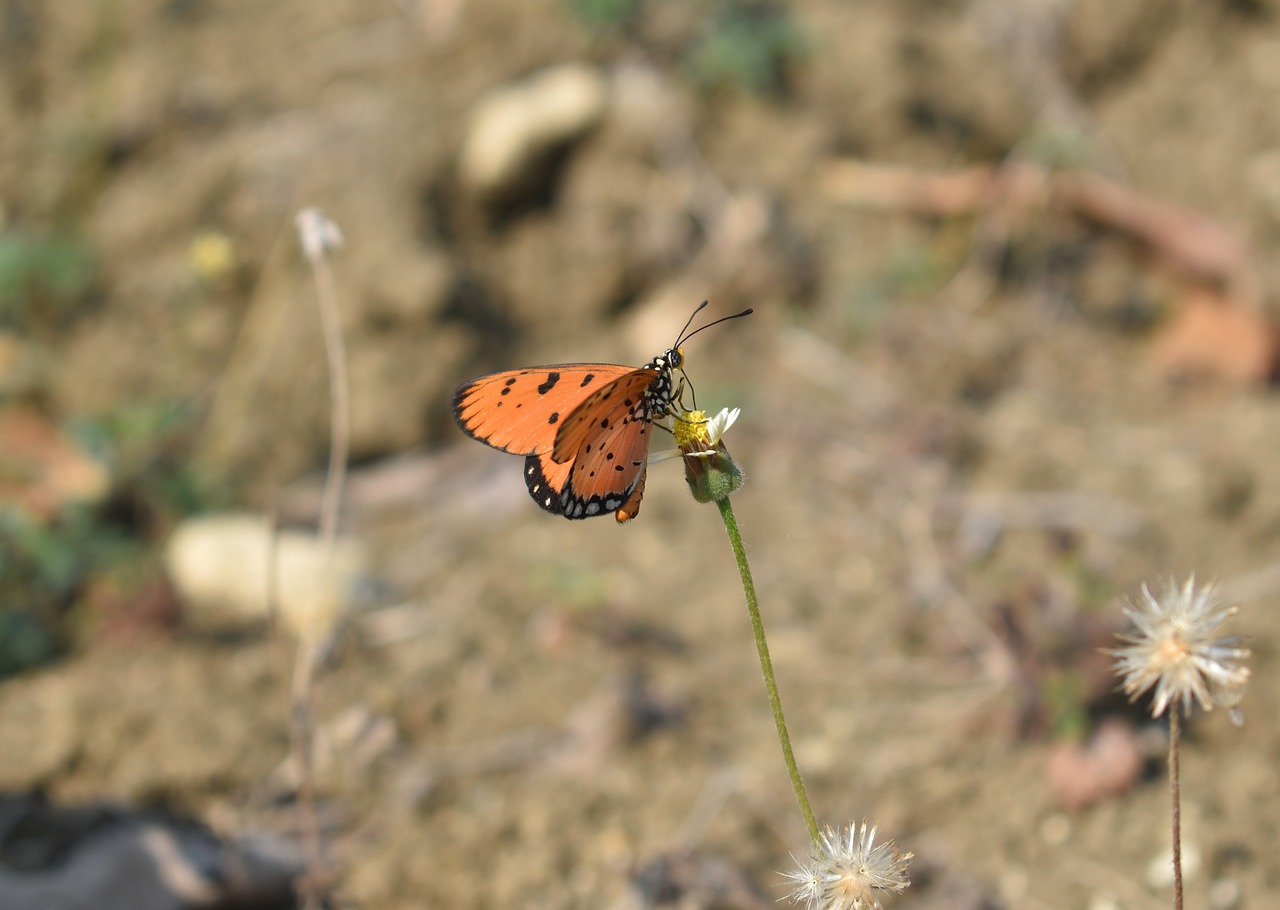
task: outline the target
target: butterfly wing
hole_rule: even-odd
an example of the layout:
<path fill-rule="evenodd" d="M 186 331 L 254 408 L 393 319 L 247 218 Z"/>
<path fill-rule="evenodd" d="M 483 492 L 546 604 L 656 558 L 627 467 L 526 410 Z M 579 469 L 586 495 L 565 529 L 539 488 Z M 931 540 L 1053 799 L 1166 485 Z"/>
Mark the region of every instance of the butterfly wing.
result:
<path fill-rule="evenodd" d="M 634 372 L 633 368 L 615 364 L 577 363 L 527 368 L 488 374 L 464 384 L 455 391 L 452 402 L 452 412 L 461 429 L 474 439 L 506 452 L 529 456 L 550 452 L 563 421 L 594 393 L 620 377 Z M 556 471 L 552 475 L 563 484 Z"/>
<path fill-rule="evenodd" d="M 570 514 L 566 509 L 566 503 L 562 496 L 570 474 L 574 466 L 572 462 L 557 464 L 546 454 L 527 456 L 525 466 L 525 478 L 530 494 L 536 503 L 548 512 L 574 518 L 583 518 L 606 513 L 600 510 L 587 513 L 585 507 L 582 514 Z M 635 517 L 638 513 L 645 486 L 646 469 L 642 468 L 634 487 L 625 502 L 614 513 L 617 523 L 623 523 Z"/>
<path fill-rule="evenodd" d="M 553 464 L 570 467 L 560 491 L 561 513 L 570 518 L 584 518 L 613 512 L 621 523 L 637 514 L 643 493 L 649 446 L 653 430 L 652 417 L 645 394 L 661 374 L 657 369 L 647 367 L 631 371 L 602 387 L 587 398 L 566 418 L 556 437 L 550 460 Z"/>
<path fill-rule="evenodd" d="M 556 464 L 547 453 L 529 455 L 525 460 L 525 481 L 530 494 L 536 503 L 545 510 L 554 514 L 565 515 L 565 507 L 561 496 L 572 468 L 572 463 Z"/>
<path fill-rule="evenodd" d="M 630 370 L 599 388 L 582 400 L 574 410 L 566 416 L 556 435 L 552 455 L 557 462 L 563 462 L 592 451 L 591 440 L 611 438 L 617 435 L 627 436 L 629 427 L 638 422 L 647 425 L 652 417 L 647 412 L 646 390 L 660 377 L 660 372 L 651 366 Z"/>
<path fill-rule="evenodd" d="M 652 418 L 646 391 L 665 374 L 653 366 L 634 368 L 612 364 L 591 363 L 545 366 L 488 374 L 460 386 L 453 396 L 452 409 L 456 421 L 468 436 L 503 451 L 526 456 L 525 481 L 532 498 L 545 510 L 573 519 L 613 513 L 620 523 L 636 516 L 643 495 Z"/>
<path fill-rule="evenodd" d="M 623 523 L 637 517 L 644 491 L 646 479 L 647 468 L 641 470 L 638 480 L 627 501 L 615 514 L 615 518 L 618 523 Z"/>

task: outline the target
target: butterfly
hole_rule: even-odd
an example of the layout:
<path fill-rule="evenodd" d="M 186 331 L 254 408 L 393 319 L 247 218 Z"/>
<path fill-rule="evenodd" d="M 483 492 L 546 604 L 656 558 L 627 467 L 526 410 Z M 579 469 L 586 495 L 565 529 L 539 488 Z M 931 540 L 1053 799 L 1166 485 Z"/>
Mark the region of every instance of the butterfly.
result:
<path fill-rule="evenodd" d="M 488 374 L 462 384 L 452 396 L 452 414 L 465 434 L 503 452 L 525 456 L 524 478 L 531 497 L 543 510 L 575 520 L 613 513 L 620 524 L 637 516 L 644 491 L 652 428 L 677 409 L 685 386 L 683 343 L 694 334 L 721 322 L 750 314 L 752 309 L 716 320 L 689 333 L 693 318 L 708 304 L 705 300 L 692 314 L 672 346 L 640 368 L 606 363 L 574 363 L 531 367 Z"/>

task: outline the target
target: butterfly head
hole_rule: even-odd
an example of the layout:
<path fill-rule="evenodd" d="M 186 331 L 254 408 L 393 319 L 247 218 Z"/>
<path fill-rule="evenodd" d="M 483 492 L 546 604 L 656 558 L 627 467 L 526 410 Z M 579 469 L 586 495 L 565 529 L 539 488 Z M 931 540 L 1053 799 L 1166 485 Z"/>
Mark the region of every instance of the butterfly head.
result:
<path fill-rule="evenodd" d="M 644 369 L 655 371 L 657 375 L 645 393 L 645 407 L 652 417 L 663 417 L 673 412 L 680 401 L 686 384 L 686 378 L 683 373 L 684 355 L 680 348 L 672 348 L 653 358 Z M 675 376 L 676 372 L 680 373 L 678 381 Z"/>
<path fill-rule="evenodd" d="M 682 374 L 685 361 L 685 356 L 682 348 L 669 348 L 661 354 L 655 357 L 646 365 L 647 369 L 655 370 L 664 378 L 666 387 L 670 388 L 672 381 L 672 374 L 678 372 Z"/>
<path fill-rule="evenodd" d="M 654 412 L 664 416 L 674 411 L 674 406 L 683 402 L 683 394 L 687 384 L 692 391 L 692 384 L 684 372 L 685 358 L 683 343 L 696 334 L 719 323 L 751 314 L 753 309 L 748 309 L 736 314 L 718 319 L 690 331 L 689 328 L 698 312 L 707 306 L 708 301 L 703 301 L 694 311 L 678 336 L 675 344 L 653 360 L 648 366 L 658 371 L 660 376 L 655 385 L 651 400 L 655 403 Z M 680 373 L 679 383 L 674 385 L 672 376 L 676 372 Z"/>

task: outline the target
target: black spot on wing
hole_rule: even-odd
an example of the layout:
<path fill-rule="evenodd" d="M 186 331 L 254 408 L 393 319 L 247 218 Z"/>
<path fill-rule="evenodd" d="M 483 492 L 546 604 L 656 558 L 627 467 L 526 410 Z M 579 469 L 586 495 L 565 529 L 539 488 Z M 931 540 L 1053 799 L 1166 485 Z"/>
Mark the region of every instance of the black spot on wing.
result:
<path fill-rule="evenodd" d="M 559 381 L 562 375 L 558 372 L 548 372 L 546 380 L 537 387 L 537 391 L 541 394 L 546 395 Z"/>

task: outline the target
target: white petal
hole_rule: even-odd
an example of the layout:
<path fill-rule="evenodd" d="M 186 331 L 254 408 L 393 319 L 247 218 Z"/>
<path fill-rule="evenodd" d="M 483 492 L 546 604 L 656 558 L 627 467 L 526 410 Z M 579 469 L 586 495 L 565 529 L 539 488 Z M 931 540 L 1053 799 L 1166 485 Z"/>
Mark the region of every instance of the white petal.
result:
<path fill-rule="evenodd" d="M 649 453 L 647 460 L 649 464 L 654 464 L 676 458 L 682 457 L 683 453 L 677 448 L 672 448 Z"/>
<path fill-rule="evenodd" d="M 708 421 L 707 430 L 711 445 L 715 446 L 740 415 L 741 408 L 728 409 L 724 407 L 717 415 Z"/>

